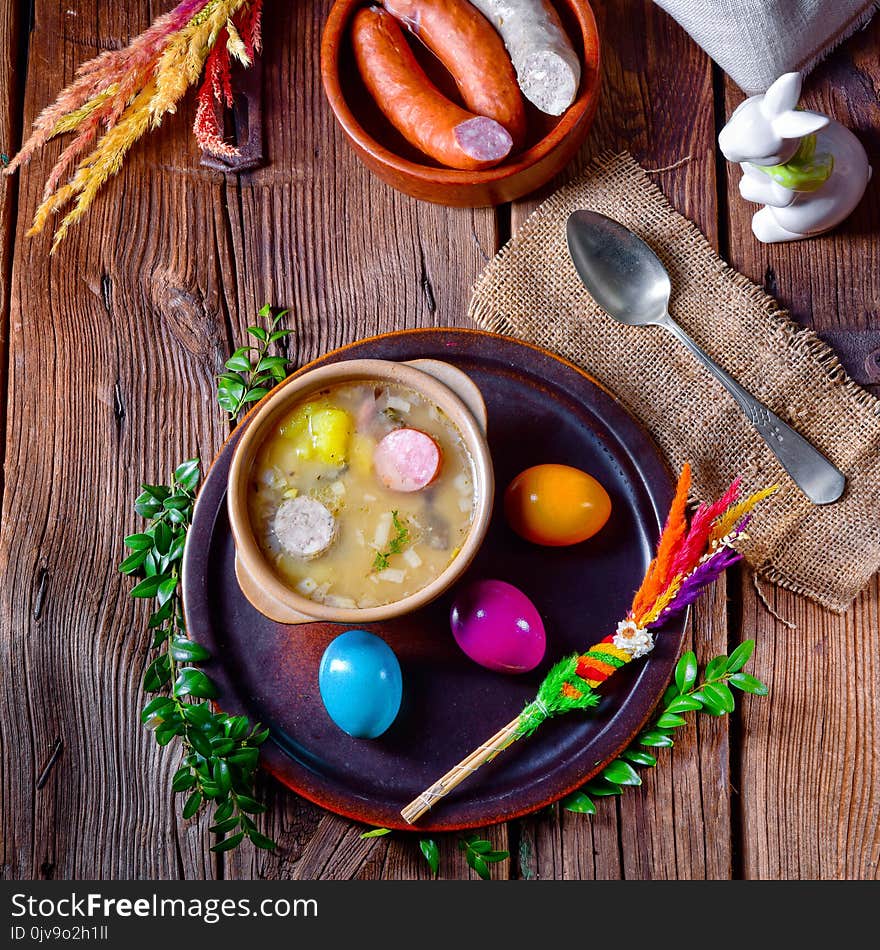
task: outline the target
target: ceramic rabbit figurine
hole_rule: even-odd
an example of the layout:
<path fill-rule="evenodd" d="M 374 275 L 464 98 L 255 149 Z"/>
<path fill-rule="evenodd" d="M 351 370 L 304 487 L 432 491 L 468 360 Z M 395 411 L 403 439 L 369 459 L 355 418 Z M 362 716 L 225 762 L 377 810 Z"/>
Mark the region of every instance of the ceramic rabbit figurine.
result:
<path fill-rule="evenodd" d="M 817 235 L 833 228 L 847 217 L 860 201 L 871 175 L 866 152 L 855 136 L 841 124 L 821 114 L 796 109 L 801 89 L 802 75 L 794 72 L 782 75 L 764 94 L 748 98 L 735 111 L 719 135 L 719 145 L 727 160 L 741 164 L 744 173 L 738 189 L 744 199 L 766 205 L 752 217 L 752 231 L 761 242 L 770 243 L 798 240 Z"/>

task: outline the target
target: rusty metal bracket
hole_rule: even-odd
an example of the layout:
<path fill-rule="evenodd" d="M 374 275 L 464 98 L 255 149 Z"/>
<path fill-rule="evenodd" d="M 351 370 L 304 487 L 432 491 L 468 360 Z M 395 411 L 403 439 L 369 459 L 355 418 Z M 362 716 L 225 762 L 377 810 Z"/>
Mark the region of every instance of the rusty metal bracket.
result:
<path fill-rule="evenodd" d="M 201 165 L 225 172 L 234 173 L 261 167 L 265 164 L 262 113 L 263 67 L 259 56 L 249 68 L 235 67 L 232 75 L 233 105 L 231 110 L 227 110 L 217 101 L 214 106 L 219 123 L 226 128 L 229 138 L 239 151 L 239 155 L 226 159 L 202 151 Z"/>

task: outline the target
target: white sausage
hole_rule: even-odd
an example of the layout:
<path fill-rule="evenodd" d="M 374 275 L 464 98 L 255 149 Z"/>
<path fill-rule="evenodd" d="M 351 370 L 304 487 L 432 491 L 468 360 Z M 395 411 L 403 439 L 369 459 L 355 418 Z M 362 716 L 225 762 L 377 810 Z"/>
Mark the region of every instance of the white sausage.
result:
<path fill-rule="evenodd" d="M 472 4 L 484 14 L 496 28 L 503 39 L 516 71 L 518 83 L 524 95 L 540 110 L 551 115 L 560 115 L 574 102 L 580 81 L 581 70 L 580 61 L 567 36 L 557 13 L 548 0 L 471 0 Z"/>
<path fill-rule="evenodd" d="M 334 542 L 337 532 L 337 524 L 332 514 L 323 504 L 307 496 L 299 496 L 294 499 L 284 501 L 279 507 L 274 517 L 273 528 L 278 541 L 282 547 L 290 556 L 307 559 L 313 559 L 325 553 Z"/>

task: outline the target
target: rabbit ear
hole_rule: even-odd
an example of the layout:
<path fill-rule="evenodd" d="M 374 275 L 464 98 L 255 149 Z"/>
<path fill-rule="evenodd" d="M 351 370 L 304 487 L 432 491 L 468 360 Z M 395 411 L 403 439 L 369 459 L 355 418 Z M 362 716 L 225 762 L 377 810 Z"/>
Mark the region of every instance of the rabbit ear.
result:
<path fill-rule="evenodd" d="M 761 104 L 761 109 L 768 118 L 774 118 L 794 108 L 797 104 L 801 92 L 802 76 L 799 72 L 791 72 L 781 75 L 768 89 Z"/>
<path fill-rule="evenodd" d="M 789 139 L 798 138 L 817 131 L 827 126 L 830 120 L 827 116 L 808 111 L 796 111 L 792 110 L 782 114 L 773 120 L 772 125 L 773 131 L 783 139 Z"/>

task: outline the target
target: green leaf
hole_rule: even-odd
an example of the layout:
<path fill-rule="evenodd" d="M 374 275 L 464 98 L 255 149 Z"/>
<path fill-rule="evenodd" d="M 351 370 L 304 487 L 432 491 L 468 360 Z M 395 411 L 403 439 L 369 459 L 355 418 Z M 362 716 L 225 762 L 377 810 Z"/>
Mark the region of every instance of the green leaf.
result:
<path fill-rule="evenodd" d="M 626 758 L 627 760 L 636 764 L 648 767 L 654 767 L 658 764 L 656 757 L 650 753 L 633 748 L 629 748 L 622 753 L 622 757 Z"/>
<path fill-rule="evenodd" d="M 245 795 L 237 795 L 236 801 L 240 810 L 252 814 L 260 814 L 266 812 L 266 806 Z"/>
<path fill-rule="evenodd" d="M 470 841 L 468 845 L 469 849 L 477 853 L 489 853 L 492 849 L 492 844 L 490 841 L 483 839 L 475 839 Z"/>
<path fill-rule="evenodd" d="M 197 789 L 188 797 L 182 812 L 183 819 L 189 819 L 195 815 L 202 803 L 202 795 Z"/>
<path fill-rule="evenodd" d="M 188 704 L 183 707 L 184 715 L 187 721 L 199 726 L 203 726 L 211 720 L 215 715 L 208 703 L 201 703 L 197 704 Z"/>
<path fill-rule="evenodd" d="M 439 868 L 439 849 L 435 840 L 426 838 L 422 838 L 419 842 L 420 850 L 428 864 L 433 877 L 437 876 Z"/>
<path fill-rule="evenodd" d="M 149 550 L 138 550 L 128 556 L 119 564 L 118 569 L 122 574 L 131 574 L 138 570 L 144 562 L 149 554 Z"/>
<path fill-rule="evenodd" d="M 245 832 L 237 832 L 214 845 L 209 849 L 215 853 L 220 853 L 232 850 L 239 845 L 245 836 Z"/>
<path fill-rule="evenodd" d="M 267 728 L 256 732 L 250 737 L 249 742 L 253 745 L 261 745 L 270 736 L 270 730 Z"/>
<path fill-rule="evenodd" d="M 136 585 L 130 593 L 133 598 L 150 598 L 156 596 L 163 579 L 163 575 L 155 575 L 146 578 Z"/>
<path fill-rule="evenodd" d="M 262 327 L 257 325 L 247 326 L 247 332 L 261 342 L 265 343 L 268 342 L 268 331 Z"/>
<path fill-rule="evenodd" d="M 204 758 L 208 759 L 212 756 L 213 752 L 210 742 L 205 734 L 197 730 L 192 730 L 188 732 L 188 739 L 193 748 Z"/>
<path fill-rule="evenodd" d="M 148 625 L 151 629 L 161 625 L 171 617 L 174 609 L 174 604 L 171 602 L 167 602 L 150 615 Z"/>
<path fill-rule="evenodd" d="M 193 491 L 199 483 L 199 476 L 200 460 L 197 458 L 192 458 L 180 464 L 174 471 L 174 478 L 175 482 L 187 491 Z"/>
<path fill-rule="evenodd" d="M 714 716 L 721 716 L 725 714 L 724 709 L 718 704 L 717 699 L 706 693 L 705 688 L 692 694 L 692 695 L 700 700 L 703 705 L 703 712 L 707 713 Z"/>
<path fill-rule="evenodd" d="M 246 373 L 250 373 L 252 368 L 251 362 L 249 356 L 245 354 L 250 351 L 246 348 L 242 348 L 234 353 L 225 363 L 224 366 L 230 370 Z"/>
<path fill-rule="evenodd" d="M 175 723 L 169 725 L 164 723 L 155 729 L 155 740 L 159 746 L 164 746 L 170 743 L 181 731 L 179 725 Z"/>
<path fill-rule="evenodd" d="M 151 529 L 154 537 L 156 551 L 161 555 L 167 555 L 171 543 L 172 537 L 171 527 L 164 521 L 160 521 Z"/>
<path fill-rule="evenodd" d="M 175 695 L 182 696 L 189 695 L 201 698 L 215 698 L 219 695 L 216 687 L 206 674 L 199 670 L 192 667 L 182 667 L 179 672 L 174 688 Z"/>
<path fill-rule="evenodd" d="M 226 834 L 234 828 L 238 826 L 240 817 L 233 815 L 209 827 L 209 832 L 219 835 Z"/>
<path fill-rule="evenodd" d="M 505 860 L 509 857 L 509 852 L 505 851 L 496 851 L 494 850 L 481 855 L 484 860 L 491 863 L 498 863 Z"/>
<path fill-rule="evenodd" d="M 717 706 L 724 712 L 730 713 L 734 711 L 735 707 L 735 700 L 731 691 L 727 685 L 723 683 L 707 683 L 703 688 L 703 693 L 713 706 Z"/>
<path fill-rule="evenodd" d="M 150 535 L 143 533 L 140 533 L 127 536 L 123 540 L 123 544 L 128 548 L 134 551 L 148 550 L 153 545 L 153 540 Z"/>
<path fill-rule="evenodd" d="M 163 578 L 159 586 L 157 592 L 158 601 L 160 605 L 164 604 L 172 597 L 178 586 L 178 578 L 174 576 Z"/>
<path fill-rule="evenodd" d="M 688 711 L 701 710 L 701 703 L 691 695 L 689 696 L 680 696 L 670 702 L 666 707 L 664 713 L 678 713 Z"/>
<path fill-rule="evenodd" d="M 170 647 L 174 660 L 180 662 L 200 662 L 209 659 L 211 654 L 205 647 L 186 638 L 187 637 L 178 636 L 173 639 Z"/>
<path fill-rule="evenodd" d="M 469 849 L 466 855 L 466 859 L 468 864 L 478 875 L 482 880 L 489 880 L 491 875 L 487 863 L 481 855 Z"/>
<path fill-rule="evenodd" d="M 265 303 L 258 312 L 258 316 L 264 319 L 271 318 L 272 315 L 271 310 L 271 306 L 269 303 Z M 283 311 L 276 319 L 276 321 L 285 313 L 290 311 Z"/>
<path fill-rule="evenodd" d="M 285 357 L 277 356 L 264 356 L 259 362 L 255 371 L 259 373 L 266 371 L 272 371 L 278 369 L 285 370 L 287 366 L 288 362 Z"/>
<path fill-rule="evenodd" d="M 726 666 L 727 673 L 735 673 L 741 670 L 752 656 L 755 646 L 755 640 L 745 640 L 730 654 Z"/>
<path fill-rule="evenodd" d="M 230 791 L 232 783 L 230 771 L 228 764 L 222 759 L 218 759 L 215 763 L 213 770 L 214 779 L 222 796 Z"/>
<path fill-rule="evenodd" d="M 641 778 L 636 770 L 627 762 L 621 759 L 615 759 L 604 768 L 600 773 L 602 777 L 608 781 L 618 785 L 626 785 L 637 786 L 642 784 Z"/>
<path fill-rule="evenodd" d="M 687 692 L 697 680 L 698 668 L 696 657 L 693 651 L 687 651 L 682 655 L 677 664 L 675 670 L 675 681 L 680 693 Z"/>
<path fill-rule="evenodd" d="M 225 733 L 231 738 L 237 739 L 243 737 L 247 732 L 250 724 L 246 716 L 235 716 L 228 719 L 225 726 Z"/>
<path fill-rule="evenodd" d="M 383 836 L 391 833 L 391 830 L 387 828 L 375 828 L 360 835 L 361 839 L 373 838 Z"/>
<path fill-rule="evenodd" d="M 179 792 L 186 790 L 192 787 L 196 784 L 196 778 L 188 768 L 181 768 L 174 776 L 172 782 L 172 791 Z"/>
<path fill-rule="evenodd" d="M 169 656 L 163 653 L 149 664 L 144 674 L 143 685 L 144 690 L 148 692 L 153 692 L 157 690 L 170 679 L 171 672 Z"/>
<path fill-rule="evenodd" d="M 264 397 L 269 391 L 269 389 L 262 387 L 257 387 L 249 390 L 243 397 L 242 402 L 246 404 L 258 401 Z"/>
<path fill-rule="evenodd" d="M 177 493 L 165 499 L 162 506 L 168 511 L 183 511 L 190 507 L 192 503 L 192 499 L 185 494 L 181 493 Z"/>
<path fill-rule="evenodd" d="M 226 756 L 236 748 L 236 740 L 222 736 L 211 740 L 211 744 L 214 754 L 220 756 Z"/>
<path fill-rule="evenodd" d="M 248 838 L 256 847 L 265 850 L 274 850 L 277 846 L 276 842 L 269 838 L 254 830 L 248 832 Z"/>
<path fill-rule="evenodd" d="M 623 789 L 620 785 L 611 782 L 601 777 L 589 781 L 585 786 L 585 790 L 593 797 L 607 797 L 622 794 Z"/>
<path fill-rule="evenodd" d="M 276 330 L 271 333 L 269 337 L 269 342 L 272 343 L 279 341 L 288 337 L 294 332 L 290 329 L 284 329 L 282 330 Z"/>
<path fill-rule="evenodd" d="M 230 414 L 235 415 L 240 407 L 240 401 L 246 390 L 245 384 L 239 383 L 231 383 L 221 380 L 218 389 L 218 393 L 217 397 L 220 408 Z"/>
<path fill-rule="evenodd" d="M 709 662 L 706 668 L 704 676 L 705 680 L 710 682 L 718 679 L 724 674 L 727 668 L 728 657 L 724 655 L 718 655 Z"/>
<path fill-rule="evenodd" d="M 654 725 L 659 728 L 663 729 L 680 727 L 686 724 L 686 720 L 682 717 L 674 713 L 664 712 L 656 719 Z"/>
<path fill-rule="evenodd" d="M 163 712 L 169 708 L 173 709 L 175 705 L 173 700 L 165 696 L 159 696 L 151 700 L 144 708 L 141 714 L 142 722 L 146 722 L 152 717 L 157 716 L 161 716 Z"/>
<path fill-rule="evenodd" d="M 162 502 L 170 495 L 171 491 L 168 486 L 160 485 L 154 485 L 142 484 L 142 488 L 144 489 L 144 493 L 159 502 Z"/>
<path fill-rule="evenodd" d="M 246 769 L 254 769 L 258 763 L 259 755 L 258 748 L 244 747 L 231 752 L 227 757 L 229 762 Z"/>
<path fill-rule="evenodd" d="M 185 548 L 186 538 L 186 533 L 181 533 L 174 538 L 168 550 L 168 558 L 172 561 L 177 561 L 181 559 Z"/>
<path fill-rule="evenodd" d="M 740 672 L 733 675 L 729 678 L 728 683 L 745 692 L 761 696 L 767 695 L 769 691 L 768 687 L 761 681 L 757 678 L 749 674 Z"/>
<path fill-rule="evenodd" d="M 637 740 L 638 744 L 649 747 L 670 747 L 674 745 L 672 738 L 666 734 L 656 730 L 649 730 L 641 733 Z"/>
<path fill-rule="evenodd" d="M 217 805 L 214 814 L 214 820 L 219 823 L 227 820 L 233 815 L 234 807 L 234 803 L 230 798 Z"/>
<path fill-rule="evenodd" d="M 591 798 L 582 791 L 578 790 L 562 800 L 562 807 L 571 812 L 587 814 L 592 815 L 596 813 L 596 807 Z"/>

